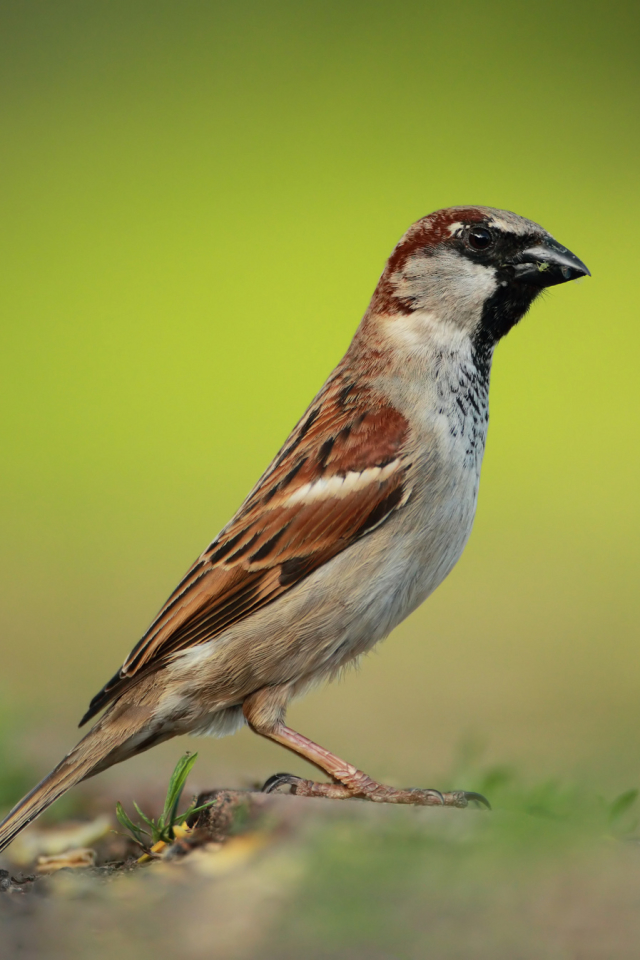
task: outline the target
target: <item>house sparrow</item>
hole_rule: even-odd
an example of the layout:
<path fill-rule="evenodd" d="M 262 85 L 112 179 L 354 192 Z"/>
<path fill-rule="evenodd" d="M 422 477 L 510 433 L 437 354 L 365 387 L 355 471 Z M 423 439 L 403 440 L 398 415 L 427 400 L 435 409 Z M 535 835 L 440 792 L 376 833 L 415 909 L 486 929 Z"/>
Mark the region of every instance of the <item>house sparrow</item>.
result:
<path fill-rule="evenodd" d="M 487 428 L 489 378 L 494 346 L 522 317 L 543 288 L 590 274 L 586 266 L 538 225 L 513 213 L 485 207 L 459 207 L 437 211 L 413 224 L 392 252 L 351 345 L 279 452 L 233 518 L 195 562 L 119 670 L 91 702 L 82 724 L 108 709 L 63 761 L 11 811 L 0 827 L 0 849 L 72 785 L 175 735 L 191 733 L 223 736 L 245 725 L 312 762 L 332 779 L 324 784 L 280 773 L 266 782 L 267 791 L 286 783 L 300 796 L 356 797 L 385 802 L 464 806 L 478 794 L 387 787 L 285 725 L 286 704 L 313 684 L 332 677 L 378 642 L 431 594 L 453 568 L 467 542 L 473 522 Z"/>

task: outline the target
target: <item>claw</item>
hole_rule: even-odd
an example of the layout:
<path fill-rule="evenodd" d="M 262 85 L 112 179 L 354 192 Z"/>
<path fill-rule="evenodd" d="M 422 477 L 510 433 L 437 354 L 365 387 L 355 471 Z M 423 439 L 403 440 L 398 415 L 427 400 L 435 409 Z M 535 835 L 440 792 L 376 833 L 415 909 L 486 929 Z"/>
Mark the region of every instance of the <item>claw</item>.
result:
<path fill-rule="evenodd" d="M 271 793 L 276 791 L 281 786 L 289 785 L 292 786 L 301 781 L 301 778 L 287 773 L 277 773 L 267 779 L 261 789 L 261 792 L 266 793 Z"/>
<path fill-rule="evenodd" d="M 469 802 L 474 802 L 479 805 L 484 805 L 488 810 L 492 809 L 490 802 L 481 794 L 476 792 L 466 792 L 465 790 L 464 795 L 465 799 Z"/>
<path fill-rule="evenodd" d="M 445 799 L 443 795 L 439 790 L 432 788 L 426 788 L 423 792 L 428 795 L 436 796 L 440 805 L 445 805 Z"/>

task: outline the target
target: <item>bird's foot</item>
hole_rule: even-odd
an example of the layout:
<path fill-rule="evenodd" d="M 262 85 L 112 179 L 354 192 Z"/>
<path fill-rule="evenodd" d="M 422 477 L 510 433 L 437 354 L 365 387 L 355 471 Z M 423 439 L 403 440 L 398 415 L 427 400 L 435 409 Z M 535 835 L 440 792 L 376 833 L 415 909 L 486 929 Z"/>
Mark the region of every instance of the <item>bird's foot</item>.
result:
<path fill-rule="evenodd" d="M 316 782 L 285 773 L 276 774 L 269 778 L 262 787 L 262 792 L 271 793 L 285 786 L 289 786 L 292 794 L 309 797 L 323 797 L 331 799 L 349 799 L 353 798 L 366 799 L 376 802 L 465 808 L 471 803 L 491 809 L 489 801 L 479 793 L 464 791 L 441 792 L 434 789 L 423 789 L 415 788 L 399 789 L 378 783 L 359 771 L 356 776 L 350 776 L 347 782 L 334 781 L 330 783 Z"/>
<path fill-rule="evenodd" d="M 331 799 L 348 799 L 354 796 L 353 792 L 346 786 L 338 782 L 327 783 L 311 781 L 288 773 L 279 773 L 270 777 L 263 785 L 262 792 L 267 793 L 277 792 L 282 787 L 289 786 L 291 794 L 298 796 L 315 797 L 323 797 Z"/>

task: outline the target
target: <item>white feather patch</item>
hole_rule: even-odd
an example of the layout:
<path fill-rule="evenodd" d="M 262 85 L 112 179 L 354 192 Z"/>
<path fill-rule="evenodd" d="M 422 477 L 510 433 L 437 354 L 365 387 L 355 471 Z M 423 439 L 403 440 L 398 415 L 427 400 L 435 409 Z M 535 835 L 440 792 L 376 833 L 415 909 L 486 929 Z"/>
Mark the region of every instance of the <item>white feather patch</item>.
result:
<path fill-rule="evenodd" d="M 318 500 L 332 498 L 343 498 L 374 483 L 381 483 L 394 473 L 400 465 L 400 460 L 396 459 L 383 467 L 372 467 L 359 472 L 351 471 L 342 476 L 338 475 L 327 478 L 322 478 L 304 485 L 295 490 L 285 501 L 285 505 L 289 506 L 299 503 L 310 503 Z"/>

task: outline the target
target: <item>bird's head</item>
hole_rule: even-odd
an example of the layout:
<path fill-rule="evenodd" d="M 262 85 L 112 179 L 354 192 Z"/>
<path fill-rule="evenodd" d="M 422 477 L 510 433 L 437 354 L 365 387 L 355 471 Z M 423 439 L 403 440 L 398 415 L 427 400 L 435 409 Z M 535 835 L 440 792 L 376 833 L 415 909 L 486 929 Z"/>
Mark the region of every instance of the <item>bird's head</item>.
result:
<path fill-rule="evenodd" d="M 469 206 L 444 209 L 423 218 L 412 225 L 391 254 L 372 300 L 371 312 L 397 326 L 409 340 L 421 340 L 426 327 L 454 338 L 464 337 L 490 348 L 518 322 L 543 288 L 590 274 L 585 264 L 537 224 L 513 213 L 487 207 Z"/>

